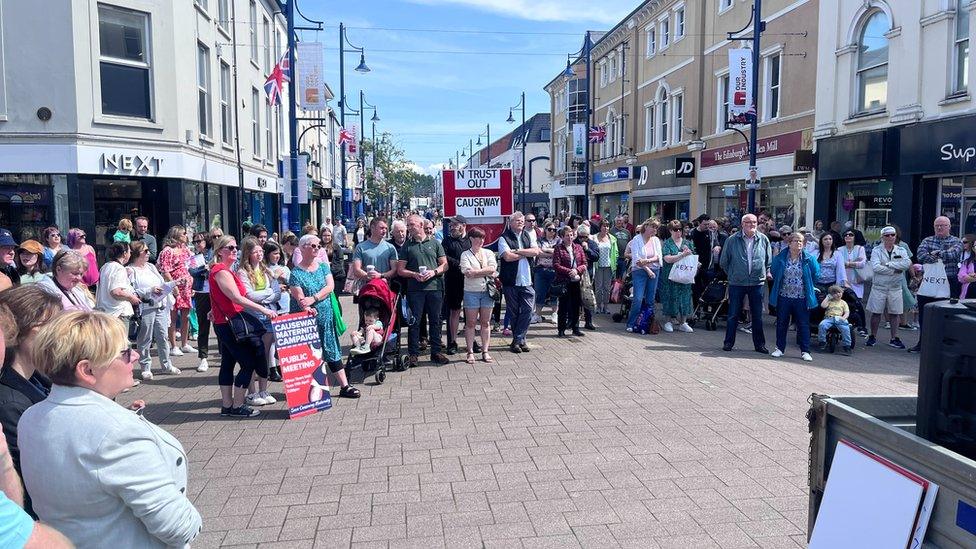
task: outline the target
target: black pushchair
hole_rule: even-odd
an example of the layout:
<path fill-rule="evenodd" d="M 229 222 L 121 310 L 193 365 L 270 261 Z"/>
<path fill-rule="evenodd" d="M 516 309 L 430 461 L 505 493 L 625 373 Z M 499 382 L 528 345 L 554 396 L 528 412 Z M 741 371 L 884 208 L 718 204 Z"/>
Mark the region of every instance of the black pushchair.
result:
<path fill-rule="evenodd" d="M 364 284 L 358 294 L 359 329 L 362 328 L 364 310 L 372 308 L 379 310 L 379 319 L 384 327 L 384 335 L 382 344 L 368 353 L 356 355 L 350 354 L 346 362 L 347 375 L 354 381 L 361 381 L 373 374 L 378 385 L 384 382 L 386 375 L 386 366 L 390 365 L 399 370 L 403 366 L 400 352 L 399 319 L 398 309 L 400 297 L 397 291 L 393 289 L 382 279 L 374 279 Z"/>
<path fill-rule="evenodd" d="M 715 331 L 717 328 L 717 321 L 720 316 L 728 314 L 728 283 L 724 273 L 719 273 L 707 284 L 700 297 L 696 306 L 693 316 L 695 322 L 704 322 L 705 329 L 709 331 Z"/>
<path fill-rule="evenodd" d="M 855 347 L 857 340 L 858 328 L 866 328 L 866 313 L 860 300 L 851 288 L 844 288 L 842 299 L 847 303 L 850 313 L 848 319 L 851 335 L 851 349 Z M 814 286 L 818 307 L 810 310 L 810 330 L 814 336 L 818 335 L 820 322 L 824 319 L 825 309 L 819 305 L 827 295 L 828 286 L 818 284 Z M 841 333 L 836 327 L 831 327 L 826 336 L 827 351 L 833 353 L 841 344 Z"/>
<path fill-rule="evenodd" d="M 622 322 L 628 317 L 633 301 L 633 289 L 632 278 L 629 268 L 622 281 L 623 285 L 620 295 L 620 309 L 618 312 L 611 315 L 612 321 L 616 323 Z"/>

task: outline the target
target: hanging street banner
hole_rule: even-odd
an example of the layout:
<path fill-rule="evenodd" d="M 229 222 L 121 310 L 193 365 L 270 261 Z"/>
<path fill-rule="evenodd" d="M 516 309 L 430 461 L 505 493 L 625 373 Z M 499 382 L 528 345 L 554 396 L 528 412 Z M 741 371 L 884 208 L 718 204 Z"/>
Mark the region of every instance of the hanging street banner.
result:
<path fill-rule="evenodd" d="M 296 50 L 298 70 L 298 90 L 301 109 L 314 111 L 327 110 L 324 74 L 323 45 L 319 42 L 298 42 Z"/>
<path fill-rule="evenodd" d="M 357 124 L 352 124 L 349 129 L 350 136 L 350 140 L 346 142 L 346 148 L 348 155 L 353 156 L 358 155 L 358 149 L 359 127 Z"/>
<path fill-rule="evenodd" d="M 754 68 L 752 64 L 752 50 L 743 48 L 729 49 L 729 73 L 730 77 L 728 89 L 729 117 L 733 118 L 749 114 L 755 114 L 754 98 L 754 91 L 752 87 L 752 75 Z"/>
<path fill-rule="evenodd" d="M 331 409 L 332 405 L 328 384 L 328 365 L 323 359 L 322 341 L 319 336 L 316 315 L 303 312 L 276 317 L 272 322 L 290 420 Z"/>
<path fill-rule="evenodd" d="M 586 125 L 581 123 L 577 123 L 572 125 L 573 137 L 572 143 L 573 149 L 573 155 L 572 157 L 574 162 L 585 162 L 585 148 L 587 145 L 587 136 Z"/>
<path fill-rule="evenodd" d="M 485 243 L 492 243 L 504 229 L 504 217 L 513 214 L 515 207 L 513 193 L 513 170 L 509 168 L 497 168 L 495 169 L 471 169 L 443 170 L 441 179 L 443 184 L 444 210 L 444 217 L 462 215 L 469 219 L 470 225 L 476 225 L 487 232 Z"/>
<path fill-rule="evenodd" d="M 297 161 L 298 187 L 298 200 L 299 204 L 308 204 L 310 191 L 309 189 L 308 166 L 303 156 L 299 156 Z M 289 161 L 286 159 L 280 162 L 282 177 L 279 179 L 283 189 L 283 199 L 286 203 L 291 201 L 291 166 Z"/>

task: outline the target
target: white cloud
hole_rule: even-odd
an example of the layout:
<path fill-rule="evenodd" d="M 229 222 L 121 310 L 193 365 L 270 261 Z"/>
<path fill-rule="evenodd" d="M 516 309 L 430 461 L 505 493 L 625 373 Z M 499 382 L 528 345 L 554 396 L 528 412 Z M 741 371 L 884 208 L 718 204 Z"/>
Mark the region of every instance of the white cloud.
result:
<path fill-rule="evenodd" d="M 435 176 L 439 174 L 443 170 L 449 167 L 447 163 L 435 163 L 427 166 L 427 168 L 418 173 L 424 173 L 428 175 Z"/>
<path fill-rule="evenodd" d="M 416 3 L 427 4 L 449 4 L 466 6 L 511 17 L 536 21 L 591 21 L 607 25 L 614 25 L 637 5 L 633 0 L 604 0 L 598 4 L 589 0 L 409 0 Z"/>

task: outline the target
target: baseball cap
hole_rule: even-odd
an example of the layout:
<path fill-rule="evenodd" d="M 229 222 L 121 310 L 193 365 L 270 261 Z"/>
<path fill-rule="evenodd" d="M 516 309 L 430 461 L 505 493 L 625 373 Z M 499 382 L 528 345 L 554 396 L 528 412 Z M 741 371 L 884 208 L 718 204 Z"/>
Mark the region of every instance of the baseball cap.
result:
<path fill-rule="evenodd" d="M 0 246 L 12 246 L 16 247 L 17 243 L 12 234 L 9 230 L 0 227 Z"/>
<path fill-rule="evenodd" d="M 791 226 L 787 225 L 784 225 L 780 227 L 779 231 L 781 234 L 786 233 L 792 233 L 793 231 Z"/>
<path fill-rule="evenodd" d="M 893 235 L 897 234 L 897 232 L 895 228 L 891 226 L 885 226 L 881 231 L 881 235 Z"/>
<path fill-rule="evenodd" d="M 43 247 L 38 241 L 34 240 L 26 240 L 22 242 L 18 248 L 18 250 L 24 250 L 30 253 L 37 254 L 43 254 Z"/>
<path fill-rule="evenodd" d="M 452 222 L 462 224 L 468 224 L 468 220 L 462 215 L 457 215 L 449 219 Z"/>

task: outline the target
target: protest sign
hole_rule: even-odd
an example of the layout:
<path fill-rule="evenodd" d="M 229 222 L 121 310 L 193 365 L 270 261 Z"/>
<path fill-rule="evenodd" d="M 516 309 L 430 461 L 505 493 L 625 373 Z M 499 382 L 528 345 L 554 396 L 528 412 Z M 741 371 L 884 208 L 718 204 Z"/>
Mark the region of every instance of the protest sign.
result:
<path fill-rule="evenodd" d="M 328 369 L 323 357 L 323 349 L 315 315 L 302 312 L 277 317 L 272 323 L 290 418 L 294 419 L 329 409 L 332 405 L 328 385 Z"/>

